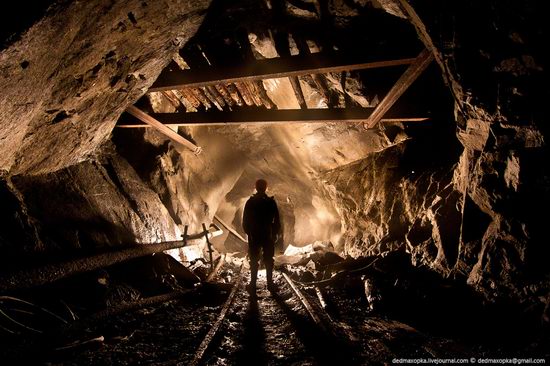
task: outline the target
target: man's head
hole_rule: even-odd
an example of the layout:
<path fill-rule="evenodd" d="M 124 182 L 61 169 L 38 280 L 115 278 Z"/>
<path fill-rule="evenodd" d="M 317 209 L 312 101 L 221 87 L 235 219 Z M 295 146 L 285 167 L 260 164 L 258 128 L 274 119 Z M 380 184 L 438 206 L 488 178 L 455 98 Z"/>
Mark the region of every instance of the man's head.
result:
<path fill-rule="evenodd" d="M 255 184 L 255 187 L 258 193 L 265 193 L 265 192 L 267 188 L 267 181 L 263 179 L 258 179 Z"/>

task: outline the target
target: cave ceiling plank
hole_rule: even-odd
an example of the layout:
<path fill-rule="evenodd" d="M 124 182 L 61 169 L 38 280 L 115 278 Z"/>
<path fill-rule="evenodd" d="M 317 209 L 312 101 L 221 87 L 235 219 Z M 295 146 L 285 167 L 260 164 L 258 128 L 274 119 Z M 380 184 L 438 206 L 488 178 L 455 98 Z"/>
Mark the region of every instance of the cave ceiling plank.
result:
<path fill-rule="evenodd" d="M 295 77 L 306 75 L 367 69 L 408 65 L 414 62 L 416 58 L 410 58 L 391 60 L 367 60 L 363 57 L 361 61 L 355 56 L 310 54 L 312 55 L 300 55 L 287 57 L 258 60 L 242 65 L 234 65 L 219 67 L 210 67 L 188 70 L 182 70 L 178 68 L 165 69 L 149 90 L 149 92 L 179 89 L 190 87 L 203 87 L 220 84 L 261 80 L 274 78 Z"/>
<path fill-rule="evenodd" d="M 167 126 L 227 125 L 236 124 L 250 124 L 259 123 L 263 124 L 278 123 L 328 123 L 332 122 L 345 123 L 363 123 L 368 120 L 372 113 L 374 108 L 319 109 L 309 109 L 275 110 L 255 109 L 219 112 L 217 111 L 186 113 L 155 113 L 148 116 L 157 122 Z M 121 128 L 136 128 L 149 127 L 148 124 L 141 123 L 127 115 L 123 115 L 117 126 Z M 389 114 L 381 121 L 386 122 L 421 122 L 429 119 L 424 117 L 403 117 Z"/>

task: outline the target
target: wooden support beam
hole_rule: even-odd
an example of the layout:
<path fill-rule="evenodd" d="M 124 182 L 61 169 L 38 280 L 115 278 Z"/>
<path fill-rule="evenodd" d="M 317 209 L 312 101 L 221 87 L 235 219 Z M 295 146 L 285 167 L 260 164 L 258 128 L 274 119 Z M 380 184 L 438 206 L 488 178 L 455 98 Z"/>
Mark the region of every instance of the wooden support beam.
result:
<path fill-rule="evenodd" d="M 160 122 L 153 117 L 132 105 L 125 110 L 130 114 L 137 118 L 141 121 L 149 125 L 168 137 L 174 141 L 182 145 L 197 154 L 201 152 L 201 148 L 197 146 L 180 135 L 169 127 Z"/>
<path fill-rule="evenodd" d="M 109 266 L 134 258 L 146 256 L 151 254 L 179 248 L 189 245 L 195 245 L 204 243 L 206 235 L 202 232 L 197 234 L 187 235 L 184 240 L 149 244 L 140 244 L 127 248 L 107 253 L 95 255 L 66 262 L 49 264 L 41 267 L 23 270 L 0 276 L 0 293 L 14 290 L 34 287 L 53 282 L 66 277 Z M 211 238 L 222 235 L 223 231 L 213 225 L 209 230 L 208 236 Z"/>
<path fill-rule="evenodd" d="M 165 69 L 148 92 L 179 89 L 187 87 L 204 87 L 210 85 L 278 78 L 334 72 L 338 72 L 405 65 L 411 64 L 416 59 L 410 58 L 391 60 L 357 62 L 357 57 L 352 57 L 332 54 L 328 55 L 314 54 L 259 60 L 244 65 L 221 67 L 208 67 L 199 69 L 185 70 L 176 69 L 171 71 Z"/>
<path fill-rule="evenodd" d="M 230 234 L 232 234 L 237 238 L 243 242 L 243 243 L 248 244 L 248 240 L 246 239 L 240 234 L 231 226 L 221 219 L 219 216 L 215 215 L 214 218 L 217 221 L 228 230 Z"/>
<path fill-rule="evenodd" d="M 277 124 L 300 123 L 325 123 L 330 122 L 353 123 L 361 123 L 367 121 L 372 114 L 373 108 L 347 108 L 342 109 L 274 110 L 267 110 L 245 109 L 237 111 L 229 111 L 219 112 L 215 111 L 190 113 L 160 113 L 151 115 L 156 121 L 166 126 L 199 126 L 203 125 L 214 126 L 221 126 L 235 124 Z M 129 116 L 123 115 L 119 121 L 118 128 L 142 128 L 151 126 L 139 122 Z M 424 117 L 410 118 L 395 116 L 390 114 L 381 122 L 421 122 L 429 119 Z"/>
<path fill-rule="evenodd" d="M 385 115 L 400 97 L 429 65 L 433 59 L 433 54 L 429 50 L 424 49 L 398 80 L 380 103 L 376 107 L 369 118 L 365 126 L 367 128 L 372 128 L 379 122 L 380 122 Z"/>
<path fill-rule="evenodd" d="M 299 78 L 295 76 L 292 76 L 288 78 L 290 82 L 296 98 L 301 109 L 307 109 L 307 105 L 306 104 L 304 95 L 300 85 Z"/>

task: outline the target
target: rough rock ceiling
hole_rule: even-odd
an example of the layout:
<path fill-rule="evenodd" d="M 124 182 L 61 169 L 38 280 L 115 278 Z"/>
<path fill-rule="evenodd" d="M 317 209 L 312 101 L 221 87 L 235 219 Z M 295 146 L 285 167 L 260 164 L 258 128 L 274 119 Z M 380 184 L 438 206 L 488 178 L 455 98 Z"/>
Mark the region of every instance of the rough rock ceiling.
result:
<path fill-rule="evenodd" d="M 0 53 L 0 87 L 3 91 L 0 97 L 0 171 L 11 175 L 50 172 L 75 164 L 87 158 L 108 139 L 117 118 L 127 105 L 143 95 L 173 55 L 196 31 L 208 6 L 208 1 L 183 2 L 167 0 L 150 2 L 138 1 L 113 2 L 109 1 L 77 2 L 60 2 L 16 41 Z"/>
<path fill-rule="evenodd" d="M 412 103 L 406 100 L 385 120 L 386 128 L 366 129 L 366 123 L 380 101 L 407 69 L 420 70 L 409 82 L 413 82 L 423 69 L 411 65 L 422 46 L 418 44 L 412 26 L 408 28 L 409 43 L 404 35 L 393 43 L 394 49 L 384 52 L 385 36 L 371 37 L 372 52 L 356 50 L 334 38 L 334 44 L 323 44 L 327 39 L 312 30 L 306 35 L 298 25 L 300 18 L 294 19 L 295 25 L 279 20 L 259 25 L 257 21 L 249 18 L 242 8 L 225 8 L 230 24 L 220 24 L 215 3 L 209 13 L 214 21 L 207 19 L 198 33 L 174 59 L 138 106 L 162 122 L 173 121 L 170 125 L 202 148 L 203 154 L 185 159 L 187 169 L 191 169 L 191 176 L 178 181 L 201 181 L 211 186 L 226 187 L 225 191 L 217 189 L 199 194 L 208 209 L 208 219 L 213 220 L 214 213 L 240 230 L 241 210 L 245 200 L 252 192 L 253 182 L 260 176 L 269 179 L 270 193 L 276 196 L 283 213 L 286 243 L 302 245 L 318 240 L 329 240 L 337 244 L 343 229 L 340 214 L 319 177 L 324 172 L 354 162 L 373 152 L 401 143 L 407 139 L 403 123 Z M 119 127 L 142 127 L 146 125 L 125 114 L 119 122 Z M 272 16 L 273 11 L 257 3 L 247 5 L 247 12 L 261 11 Z M 433 88 L 425 98 L 437 93 L 431 80 L 420 84 Z M 317 113 L 317 120 L 307 124 L 305 116 Z M 191 178 L 208 171 L 212 178 Z M 195 212 L 192 222 L 199 224 L 201 215 Z M 416 108 L 426 116 L 432 115 L 428 109 Z M 281 118 L 282 125 L 265 124 Z M 395 61 L 377 54 L 395 55 Z M 393 50 L 402 45 L 407 45 L 400 53 Z M 293 12 L 285 13 L 288 20 L 294 17 Z M 123 136 L 126 132 L 119 129 L 114 133 Z M 248 118 L 250 123 L 238 124 Z"/>

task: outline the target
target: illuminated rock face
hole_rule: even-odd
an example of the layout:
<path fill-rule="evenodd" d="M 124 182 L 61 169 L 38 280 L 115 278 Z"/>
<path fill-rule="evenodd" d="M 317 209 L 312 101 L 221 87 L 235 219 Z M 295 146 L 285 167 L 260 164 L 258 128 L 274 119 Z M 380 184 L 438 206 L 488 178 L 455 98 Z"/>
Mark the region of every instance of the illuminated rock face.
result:
<path fill-rule="evenodd" d="M 543 258 L 548 258 L 549 252 L 545 244 L 544 219 L 535 208 L 540 207 L 547 198 L 547 190 L 542 183 L 546 178 L 545 172 L 540 168 L 547 155 L 543 146 L 541 133 L 531 127 L 491 126 L 496 140 L 505 141 L 505 145 L 487 145 L 485 141 L 487 126 L 476 121 L 469 121 L 467 130 L 458 134 L 465 148 L 455 155 L 435 150 L 426 153 L 414 148 L 420 142 L 412 140 L 369 156 L 357 162 L 328 171 L 321 178 L 343 218 L 345 232 L 343 236 L 344 252 L 352 256 L 373 255 L 394 250 L 404 250 L 410 253 L 414 264 L 429 266 L 444 275 L 460 279 L 476 287 L 490 299 L 506 296 L 517 298 L 543 293 L 549 289 L 543 275 L 547 272 Z M 424 162 L 434 159 L 434 155 L 446 155 L 447 159 L 431 166 L 422 166 Z M 508 151 L 509 144 L 515 147 Z"/>
<path fill-rule="evenodd" d="M 196 31 L 208 6 L 208 1 L 135 1 L 122 2 L 100 1 L 66 1 L 50 9 L 48 14 L 23 34 L 19 40 L 0 52 L 0 87 L 3 91 L 0 97 L 0 170 L 12 174 L 34 174 L 51 172 L 85 160 L 108 138 L 116 121 L 125 108 L 143 95 L 175 53 Z"/>
<path fill-rule="evenodd" d="M 13 178 L 11 189 L 25 199 L 26 214 L 35 219 L 37 235 L 40 240 L 28 250 L 33 251 L 41 251 L 85 249 L 106 246 L 126 245 L 130 243 L 149 243 L 175 240 L 179 240 L 181 233 L 157 195 L 139 177 L 125 160 L 119 156 L 106 151 L 99 160 L 86 162 L 51 173 Z"/>
<path fill-rule="evenodd" d="M 115 139 L 119 152 L 127 159 L 143 180 L 158 193 L 176 223 L 189 226 L 190 233 L 201 229 L 201 223 L 211 223 L 216 215 L 242 233 L 241 224 L 242 211 L 245 201 L 254 191 L 254 182 L 262 176 L 269 181 L 268 194 L 275 196 L 283 217 L 285 232 L 285 243 L 304 245 L 319 240 L 330 240 L 337 245 L 342 231 L 340 216 L 331 198 L 325 191 L 319 179 L 320 172 L 360 159 L 364 155 L 399 142 L 405 137 L 399 124 L 394 127 L 399 133 L 392 135 L 392 141 L 381 130 L 365 131 L 362 126 L 347 127 L 335 124 L 321 124 L 319 125 L 202 127 L 194 127 L 192 134 L 194 141 L 203 148 L 203 153 L 197 157 L 189 151 L 178 150 L 162 136 L 152 130 L 140 131 L 116 130 Z M 148 147 L 139 151 L 134 150 L 138 143 Z"/>
<path fill-rule="evenodd" d="M 445 275 L 465 281 L 474 286 L 489 299 L 512 298 L 537 302 L 549 292 L 548 269 L 543 263 L 550 257 L 540 208 L 548 206 L 548 172 L 543 167 L 548 158 L 548 150 L 544 140 L 548 130 L 543 103 L 540 98 L 545 88 L 541 81 L 543 70 L 541 52 L 541 16 L 533 2 L 496 7 L 476 2 L 450 2 L 442 9 L 429 2 L 411 1 L 421 19 L 412 19 L 414 25 L 428 31 L 420 37 L 436 55 L 448 83 L 452 88 L 456 105 L 457 135 L 462 151 L 431 169 L 404 169 L 411 161 L 432 160 L 445 152 L 437 149 L 428 154 L 413 154 L 409 149 L 414 139 L 402 146 L 371 155 L 356 163 L 330 171 L 324 176 L 329 190 L 341 209 L 345 222 L 344 247 L 349 254 L 375 253 L 400 248 L 410 252 L 415 263 L 426 265 Z M 442 19 L 452 19 L 457 25 L 450 36 Z M 457 143 L 447 135 L 446 140 L 450 147 Z M 499 89 L 499 98 L 490 91 Z M 387 4 L 397 2 L 382 2 L 387 11 Z"/>

